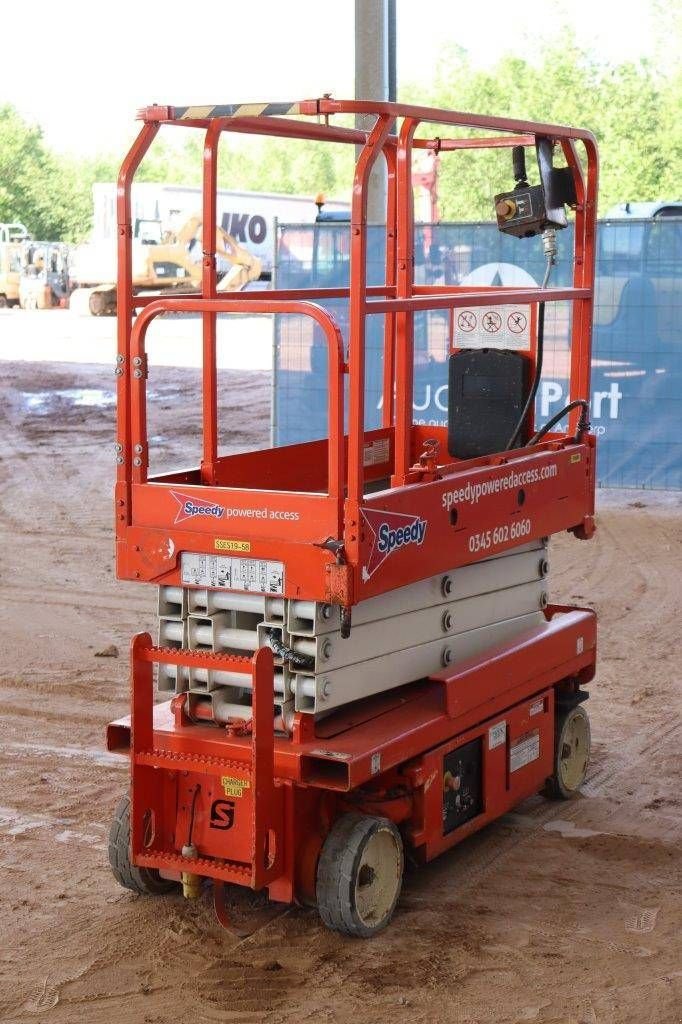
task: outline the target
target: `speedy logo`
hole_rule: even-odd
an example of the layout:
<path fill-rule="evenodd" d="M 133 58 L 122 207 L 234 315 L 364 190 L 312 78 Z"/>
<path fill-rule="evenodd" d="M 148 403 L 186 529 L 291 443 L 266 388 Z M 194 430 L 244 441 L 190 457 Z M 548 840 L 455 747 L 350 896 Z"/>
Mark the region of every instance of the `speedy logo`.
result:
<path fill-rule="evenodd" d="M 363 580 L 367 581 L 394 551 L 413 544 L 419 546 L 423 543 L 427 528 L 427 521 L 419 517 L 405 514 L 362 509 L 362 516 L 369 534 L 370 552 L 367 562 L 362 568 Z"/>
<path fill-rule="evenodd" d="M 218 504 L 212 503 L 203 499 L 172 490 L 169 492 L 177 502 L 179 506 L 174 523 L 177 524 L 191 518 L 199 516 L 208 516 L 218 519 L 225 515 L 225 508 Z"/>

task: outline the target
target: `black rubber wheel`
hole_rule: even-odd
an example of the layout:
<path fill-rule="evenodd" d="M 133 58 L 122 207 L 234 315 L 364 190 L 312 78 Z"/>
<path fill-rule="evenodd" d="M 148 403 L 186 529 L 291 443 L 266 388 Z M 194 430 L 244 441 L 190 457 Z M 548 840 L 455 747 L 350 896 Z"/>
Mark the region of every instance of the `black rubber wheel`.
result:
<path fill-rule="evenodd" d="M 6 308 L 9 306 L 9 302 L 4 294 L 0 294 L 0 308 Z"/>
<path fill-rule="evenodd" d="M 130 797 L 127 792 L 120 800 L 110 827 L 108 851 L 110 865 L 115 879 L 121 886 L 139 894 L 148 895 L 162 895 L 178 889 L 178 883 L 161 877 L 157 870 L 137 867 L 130 862 Z"/>
<path fill-rule="evenodd" d="M 316 890 L 318 911 L 323 922 L 328 928 L 350 936 L 366 938 L 374 935 L 387 926 L 393 914 L 401 891 L 404 863 L 403 845 L 399 831 L 389 819 L 354 813 L 348 813 L 339 818 L 334 824 L 323 845 L 318 864 Z"/>
<path fill-rule="evenodd" d="M 551 799 L 571 799 L 577 794 L 585 779 L 589 760 L 591 744 L 591 734 L 589 718 L 585 709 L 581 704 L 569 710 L 558 714 L 557 722 L 554 768 L 554 773 L 546 782 L 544 794 Z"/>

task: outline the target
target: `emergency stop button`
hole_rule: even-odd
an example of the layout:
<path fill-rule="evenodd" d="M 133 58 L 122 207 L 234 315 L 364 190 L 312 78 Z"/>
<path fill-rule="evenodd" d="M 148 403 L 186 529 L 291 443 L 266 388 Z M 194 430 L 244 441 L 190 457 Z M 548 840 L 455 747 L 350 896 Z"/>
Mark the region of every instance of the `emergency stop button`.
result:
<path fill-rule="evenodd" d="M 495 207 L 497 215 L 504 220 L 509 220 L 513 218 L 517 211 L 517 203 L 512 199 L 508 198 L 499 201 Z"/>

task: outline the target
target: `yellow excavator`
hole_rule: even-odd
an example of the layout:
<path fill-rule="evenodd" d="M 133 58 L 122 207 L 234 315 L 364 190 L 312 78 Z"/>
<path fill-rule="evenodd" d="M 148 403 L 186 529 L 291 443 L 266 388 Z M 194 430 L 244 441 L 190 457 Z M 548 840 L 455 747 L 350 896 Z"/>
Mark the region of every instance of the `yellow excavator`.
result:
<path fill-rule="evenodd" d="M 199 290 L 202 276 L 202 218 L 195 214 L 176 231 L 164 230 L 159 220 L 137 220 L 134 227 L 133 264 L 133 283 L 137 293 L 167 288 L 190 294 Z M 70 308 L 78 313 L 97 316 L 116 314 L 115 252 L 110 242 L 87 243 L 77 248 L 72 258 Z M 222 292 L 239 291 L 261 277 L 261 261 L 236 242 L 233 237 L 218 226 L 217 233 L 216 260 L 219 278 L 218 290 Z"/>

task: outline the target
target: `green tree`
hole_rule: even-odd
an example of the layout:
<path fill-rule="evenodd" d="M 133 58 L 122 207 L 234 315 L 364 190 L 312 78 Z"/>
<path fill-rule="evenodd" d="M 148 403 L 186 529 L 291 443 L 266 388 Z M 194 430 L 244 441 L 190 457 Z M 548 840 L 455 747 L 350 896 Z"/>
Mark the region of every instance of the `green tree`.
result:
<path fill-rule="evenodd" d="M 0 107 L 0 221 L 22 221 L 34 237 L 52 240 L 76 240 L 82 236 L 91 218 L 90 176 L 79 162 L 55 157 L 45 145 L 40 128 L 27 123 L 12 106 L 6 105 Z"/>
<path fill-rule="evenodd" d="M 402 99 L 466 111 L 586 127 L 595 132 L 601 154 L 600 212 L 621 201 L 679 197 L 682 174 L 682 132 L 678 118 L 682 96 L 682 76 L 678 61 L 676 73 L 662 75 L 647 61 L 612 66 L 598 62 L 593 55 L 577 46 L 569 31 L 563 32 L 560 41 L 549 42 L 536 49 L 540 59 L 506 56 L 491 69 L 476 69 L 462 48 L 446 48 L 437 64 L 433 87 L 428 96 L 414 85 L 408 87 Z M 441 210 L 444 219 L 462 220 L 491 219 L 491 195 L 510 184 L 509 153 L 502 150 L 491 152 L 467 152 L 442 156 L 440 175 Z"/>
<path fill-rule="evenodd" d="M 658 12 L 669 11 L 655 61 L 607 65 L 577 44 L 568 29 L 555 39 L 534 42 L 528 56 L 508 55 L 491 68 L 477 68 L 462 47 L 446 46 L 433 67 L 429 86 L 409 84 L 401 90 L 401 101 L 481 113 L 589 127 L 597 137 L 601 155 L 600 211 L 627 200 L 682 199 L 682 130 L 679 114 L 682 104 L 682 14 L 671 15 L 665 0 L 648 0 Z M 74 159 L 56 155 L 46 146 L 40 128 L 27 123 L 12 106 L 0 106 L 0 221 L 22 220 L 35 237 L 79 241 L 90 232 L 92 217 L 92 183 L 116 180 L 122 154 L 102 154 L 94 158 Z M 222 138 L 219 160 L 219 186 L 225 189 L 266 191 L 349 198 L 354 168 L 354 146 L 226 134 Z M 491 219 L 491 196 L 511 183 L 510 156 L 506 150 L 469 152 L 442 155 L 439 188 L 442 217 L 451 220 Z M 160 133 L 139 169 L 137 179 L 199 186 L 202 179 L 203 140 L 199 134 L 171 129 Z M 438 126 L 423 126 L 431 134 L 440 134 Z M 349 123 L 347 118 L 335 118 L 336 124 Z"/>

